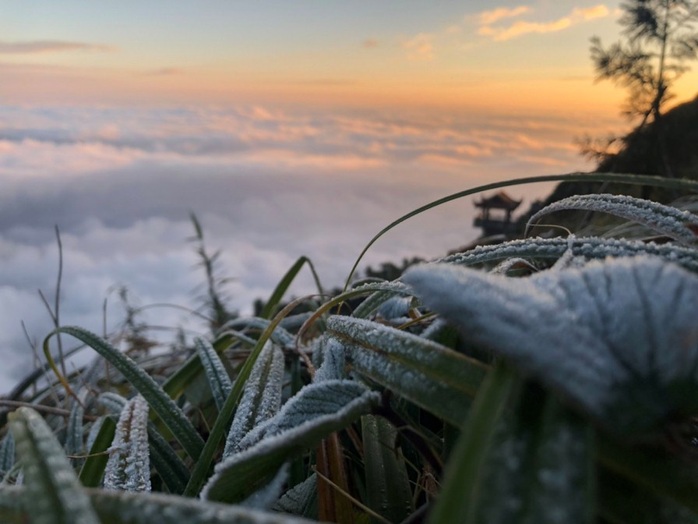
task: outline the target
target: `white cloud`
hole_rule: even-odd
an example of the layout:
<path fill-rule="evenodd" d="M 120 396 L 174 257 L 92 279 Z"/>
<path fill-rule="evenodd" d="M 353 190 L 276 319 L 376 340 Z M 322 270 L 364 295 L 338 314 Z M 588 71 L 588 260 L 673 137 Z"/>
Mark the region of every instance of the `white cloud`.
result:
<path fill-rule="evenodd" d="M 101 331 L 102 302 L 113 285 L 126 284 L 141 304 L 168 302 L 192 306 L 196 286 L 203 282 L 191 244 L 186 241 L 193 231 L 187 215 L 193 210 L 200 218 L 211 250 L 221 248 L 224 273 L 234 279 L 229 289 L 233 307 L 248 312 L 254 299 L 268 296 L 288 268 L 301 254 L 312 258 L 326 287 L 341 285 L 356 256 L 375 233 L 397 217 L 429 201 L 475 185 L 509 177 L 579 170 L 585 166 L 570 142 L 592 124 L 575 115 L 521 119 L 504 116 L 431 112 L 422 114 L 346 112 L 340 113 L 285 112 L 263 107 L 216 109 L 194 108 L 151 109 L 0 107 L 0 265 L 0 345 L 10 366 L 0 373 L 0 393 L 31 367 L 31 352 L 19 328 L 23 319 L 32 335 L 41 340 L 51 325 L 38 297 L 37 288 L 51 294 L 58 265 L 53 226 L 60 225 L 64 249 L 64 277 L 63 322 Z M 433 210 L 392 231 L 369 251 L 366 265 L 413 256 L 435 257 L 474 238 L 472 204 L 466 200 Z M 148 314 L 150 324 L 177 326 L 188 318 L 178 310 L 156 309 Z M 108 303 L 111 327 L 123 319 L 113 293 Z M 304 276 L 292 290 L 295 295 L 313 292 L 312 278 Z"/>
<path fill-rule="evenodd" d="M 529 34 L 542 34 L 560 31 L 580 23 L 609 16 L 611 12 L 605 5 L 600 4 L 587 8 L 574 8 L 568 15 L 549 21 L 516 20 L 508 25 L 494 25 L 499 21 L 505 18 L 519 17 L 530 12 L 529 8 L 522 6 L 513 9 L 501 8 L 480 13 L 478 18 L 479 24 L 477 31 L 479 35 L 488 37 L 495 41 L 505 41 Z"/>
<path fill-rule="evenodd" d="M 522 5 L 514 8 L 501 7 L 479 13 L 478 17 L 479 25 L 486 26 L 496 23 L 502 19 L 516 17 L 531 11 L 531 8 L 527 6 Z"/>

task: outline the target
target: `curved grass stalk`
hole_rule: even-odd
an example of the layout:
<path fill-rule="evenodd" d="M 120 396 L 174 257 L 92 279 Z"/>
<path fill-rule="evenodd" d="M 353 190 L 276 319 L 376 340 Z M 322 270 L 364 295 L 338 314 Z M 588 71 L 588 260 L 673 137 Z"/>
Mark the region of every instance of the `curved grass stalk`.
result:
<path fill-rule="evenodd" d="M 344 289 L 348 288 L 352 278 L 360 262 L 372 245 L 386 233 L 407 220 L 417 215 L 446 203 L 477 193 L 512 186 L 555 181 L 562 182 L 607 182 L 634 185 L 643 185 L 684 190 L 698 192 L 698 182 L 689 180 L 680 180 L 654 176 L 608 173 L 587 173 L 577 172 L 568 174 L 527 177 L 486 184 L 452 194 L 434 201 L 415 209 L 392 222 L 379 231 L 367 244 L 358 256 L 347 277 Z"/>
<path fill-rule="evenodd" d="M 63 326 L 49 333 L 43 343 L 44 353 L 49 363 L 53 363 L 48 344 L 51 336 L 59 332 L 71 335 L 92 348 L 105 358 L 126 377 L 135 389 L 141 393 L 148 403 L 174 435 L 192 459 L 196 460 L 200 454 L 204 445 L 203 440 L 196 430 L 191 422 L 182 411 L 154 380 L 131 359 L 96 335 L 82 328 Z M 70 389 L 64 377 L 60 377 L 61 381 Z M 58 371 L 53 362 L 54 373 Z"/>
<path fill-rule="evenodd" d="M 293 281 L 304 265 L 308 265 L 320 295 L 324 295 L 324 293 L 319 277 L 311 260 L 305 256 L 298 257 L 298 259 L 279 282 L 266 303 L 260 315 L 260 317 L 270 320 L 276 311 L 281 300 Z"/>

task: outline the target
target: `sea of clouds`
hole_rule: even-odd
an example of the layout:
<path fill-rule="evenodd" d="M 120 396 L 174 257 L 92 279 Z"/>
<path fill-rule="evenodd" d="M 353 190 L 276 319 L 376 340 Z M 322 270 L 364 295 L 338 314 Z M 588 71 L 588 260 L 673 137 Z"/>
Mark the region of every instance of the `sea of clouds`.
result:
<path fill-rule="evenodd" d="M 591 167 L 578 153 L 572 139 L 604 126 L 590 115 L 526 116 L 365 110 L 323 111 L 253 107 L 88 107 L 0 107 L 0 350 L 0 394 L 33 368 L 31 341 L 40 343 L 52 325 L 39 296 L 38 289 L 53 301 L 59 261 L 54 227 L 59 227 L 63 248 L 61 322 L 102 332 L 105 298 L 108 330 L 123 320 L 123 310 L 113 289 L 125 285 L 134 304 L 173 303 L 195 308 L 203 278 L 190 238 L 194 231 L 188 215 L 193 211 L 199 217 L 210 250 L 222 249 L 221 271 L 233 279 L 227 288 L 233 309 L 249 314 L 254 299 L 268 297 L 277 282 L 300 255 L 307 255 L 314 263 L 326 288 L 341 285 L 361 249 L 381 228 L 413 208 L 462 189 L 507 178 L 585 170 Z M 466 198 L 426 213 L 398 227 L 375 244 L 360 267 L 415 256 L 434 258 L 475 239 L 473 199 Z M 155 307 L 144 317 L 150 324 L 204 331 L 180 310 Z M 510 189 L 511 194 L 526 199 L 522 208 L 551 189 L 551 184 Z M 306 274 L 291 290 L 297 296 L 313 291 L 312 279 Z"/>

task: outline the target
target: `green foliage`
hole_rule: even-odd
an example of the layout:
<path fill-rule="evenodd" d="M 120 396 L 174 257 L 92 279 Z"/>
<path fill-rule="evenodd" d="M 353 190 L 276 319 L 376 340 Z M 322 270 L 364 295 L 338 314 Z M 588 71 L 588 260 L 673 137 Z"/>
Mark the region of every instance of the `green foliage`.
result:
<path fill-rule="evenodd" d="M 695 462 L 698 421 L 698 256 L 695 215 L 668 206 L 618 195 L 577 196 L 541 210 L 532 220 L 556 213 L 605 213 L 627 222 L 615 232 L 636 232 L 630 239 L 587 231 L 567 238 L 528 238 L 453 254 L 434 263 L 415 265 L 413 260 L 371 271 L 371 281 L 356 284 L 321 304 L 305 301 L 306 313 L 293 315 L 304 299 L 282 302 L 300 269 L 311 261 L 300 256 L 253 318 L 219 315 L 210 332 L 170 348 L 145 346 L 132 336 L 126 356 L 109 341 L 77 327 L 60 326 L 45 338 L 45 356 L 55 375 L 38 395 L 24 393 L 38 378 L 27 379 L 15 393 L 24 404 L 1 429 L 0 454 L 0 522 L 116 522 L 267 523 L 324 520 L 343 522 L 587 523 L 694 522 L 698 521 L 698 469 Z M 412 216 L 478 191 L 529 182 L 564 180 L 664 187 L 687 194 L 698 191 L 696 182 L 594 173 L 551 176 L 509 181 L 459 192 L 412 211 L 382 230 L 368 245 Z M 68 376 L 50 354 L 49 342 L 59 333 L 72 336 L 98 354 L 98 363 Z M 200 224 L 193 218 L 209 285 L 217 289 Z M 223 312 L 228 310 L 222 294 L 216 294 Z"/>

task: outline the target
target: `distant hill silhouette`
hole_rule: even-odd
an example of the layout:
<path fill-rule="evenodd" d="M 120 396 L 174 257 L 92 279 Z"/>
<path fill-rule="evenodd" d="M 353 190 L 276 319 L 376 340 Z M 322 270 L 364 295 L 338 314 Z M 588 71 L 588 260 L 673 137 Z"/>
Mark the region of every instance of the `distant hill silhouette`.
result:
<path fill-rule="evenodd" d="M 680 178 L 698 179 L 698 96 L 691 101 L 676 106 L 665 113 L 661 121 L 663 131 L 664 155 L 656 141 L 656 122 L 637 128 L 624 137 L 622 146 L 617 153 L 607 155 L 601 159 L 595 172 L 608 172 L 668 176 Z M 604 192 L 628 194 L 661 202 L 671 201 L 677 196 L 666 190 L 654 188 L 643 188 L 594 182 L 565 182 L 559 184 L 542 203 L 538 202 L 518 219 L 518 223 L 523 227 L 530 215 L 542 205 L 546 205 L 572 195 Z M 566 216 L 579 218 L 579 214 L 563 213 L 554 215 L 564 225 Z"/>

